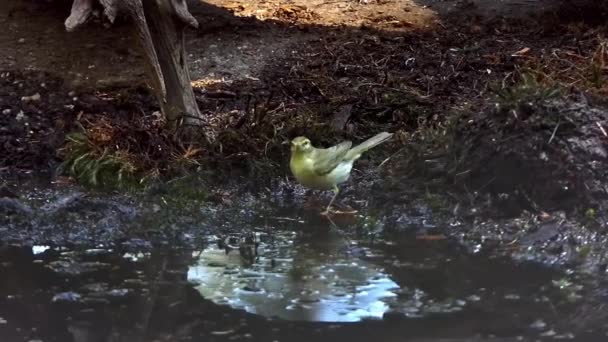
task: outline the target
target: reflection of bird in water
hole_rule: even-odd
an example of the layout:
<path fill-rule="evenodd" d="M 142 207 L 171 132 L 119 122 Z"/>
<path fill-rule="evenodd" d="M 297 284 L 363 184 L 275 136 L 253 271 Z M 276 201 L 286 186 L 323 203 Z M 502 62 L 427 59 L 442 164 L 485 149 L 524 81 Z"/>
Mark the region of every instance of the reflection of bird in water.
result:
<path fill-rule="evenodd" d="M 236 234 L 230 235 L 222 239 L 218 239 L 217 244 L 218 248 L 223 249 L 227 255 L 234 250 L 238 250 L 239 254 L 242 259 L 246 264 L 250 265 L 254 263 L 258 255 L 258 250 L 259 244 L 254 233 L 250 233 L 244 236 Z"/>
<path fill-rule="evenodd" d="M 388 309 L 384 299 L 395 295 L 391 292 L 399 286 L 379 267 L 360 258 L 366 249 L 346 240 L 340 232 L 334 231 L 320 239 L 318 235 L 273 232 L 272 237 L 260 234 L 257 240 L 237 235 L 223 238 L 217 244 L 222 248 L 210 248 L 201 253 L 198 263 L 188 270 L 188 279 L 199 284 L 196 288 L 204 297 L 220 304 L 226 304 L 264 316 L 298 320 L 323 321 L 355 321 L 368 316 L 379 317 Z M 255 246 L 260 241 L 259 257 L 251 267 L 244 266 L 242 253 L 246 255 L 243 246 Z"/>

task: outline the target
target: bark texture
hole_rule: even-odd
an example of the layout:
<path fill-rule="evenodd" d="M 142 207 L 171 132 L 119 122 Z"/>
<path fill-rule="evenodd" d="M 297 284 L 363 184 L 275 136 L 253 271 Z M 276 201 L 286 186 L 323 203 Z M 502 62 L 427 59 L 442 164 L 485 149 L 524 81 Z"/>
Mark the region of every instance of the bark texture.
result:
<path fill-rule="evenodd" d="M 198 27 L 198 21 L 189 13 L 186 0 L 74 0 L 70 15 L 65 22 L 66 31 L 72 31 L 87 22 L 94 10 L 95 1 L 102 5 L 104 15 L 112 24 L 118 14 L 125 14 L 132 19 L 139 39 L 141 43 L 153 74 L 154 89 L 168 124 L 174 129 L 185 127 L 188 132 L 203 124 L 203 117 L 198 108 L 192 88 L 187 62 L 184 31 L 187 26 Z"/>

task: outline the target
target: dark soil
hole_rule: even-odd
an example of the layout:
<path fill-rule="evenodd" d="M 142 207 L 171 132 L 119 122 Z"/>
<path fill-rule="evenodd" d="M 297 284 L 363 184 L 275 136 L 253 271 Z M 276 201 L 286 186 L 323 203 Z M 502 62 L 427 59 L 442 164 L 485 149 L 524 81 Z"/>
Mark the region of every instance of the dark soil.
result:
<path fill-rule="evenodd" d="M 201 110 L 209 115 L 207 141 L 176 145 L 163 138 L 162 123 L 155 119 L 156 105 L 153 98 L 140 92 L 137 88 L 146 80 L 132 73 L 142 69 L 126 66 L 142 62 L 136 58 L 115 62 L 123 67 L 118 73 L 98 68 L 100 55 L 93 52 L 86 83 L 60 70 L 77 67 L 66 57 L 53 75 L 28 73 L 7 69 L 12 76 L 4 80 L 2 93 L 8 95 L 3 106 L 14 114 L 1 117 L 8 127 L 26 126 L 16 118 L 21 109 L 33 126 L 45 126 L 43 135 L 27 140 L 23 135 L 27 130 L 12 130 L 2 136 L 10 147 L 19 139 L 31 142 L 22 158 L 18 149 L 7 148 L 1 166 L 35 169 L 46 168 L 54 153 L 36 152 L 48 147 L 56 150 L 66 132 L 75 131 L 75 120 L 87 130 L 94 146 L 130 155 L 141 171 L 153 169 L 153 174 L 167 173 L 175 159 L 181 157 L 186 165 L 193 158 L 208 166 L 221 159 L 229 166 L 245 167 L 260 174 L 272 168 L 283 173 L 288 155 L 282 143 L 293 136 L 304 134 L 320 144 L 332 143 L 342 139 L 362 139 L 382 129 L 398 133 L 393 148 L 410 141 L 417 130 L 442 125 L 453 112 L 471 111 L 482 106 L 493 95 L 490 86 L 508 85 L 516 80 L 518 68 L 565 44 L 573 45 L 584 58 L 592 54 L 597 45 L 585 44 L 600 29 L 585 23 L 554 26 L 556 12 L 550 12 L 537 21 L 481 15 L 475 11 L 450 12 L 437 27 L 439 18 L 411 3 L 394 20 L 411 20 L 410 25 L 396 27 L 377 18 L 401 5 L 392 2 L 353 6 L 350 13 L 364 21 L 353 27 L 352 17 L 331 10 L 320 2 L 307 5 L 317 15 L 303 15 L 298 7 L 263 5 L 260 9 L 234 4 L 228 7 L 236 16 L 217 6 L 192 5 L 192 11 L 205 25 L 191 36 L 192 67 Z M 51 59 L 17 60 L 18 54 L 47 55 L 52 41 L 69 38 L 66 52 L 81 44 L 99 24 L 93 24 L 85 31 L 66 36 L 47 18 L 58 18 L 59 10 L 50 11 L 40 4 L 33 8 L 9 3 L 6 19 L 16 28 L 5 35 L 10 67 L 50 70 L 46 62 L 60 63 L 62 56 L 53 54 Z M 47 31 L 48 45 L 13 42 L 9 38 L 36 36 L 35 25 L 53 28 Z M 94 43 L 113 50 L 132 43 L 111 41 L 111 32 L 105 30 L 103 39 Z M 37 94 L 43 95 L 40 100 L 21 108 L 22 97 Z M 135 80 L 131 87 L 125 87 L 131 81 L 94 81 L 108 78 L 109 74 Z M 256 11 L 266 13 L 266 23 L 246 17 Z M 531 48 L 530 54 L 511 56 L 522 48 Z M 115 34 L 123 34 L 126 24 L 118 23 Z M 129 138 L 128 129 L 141 133 Z M 466 14 L 470 20 L 464 22 L 457 19 Z M 37 122 L 43 108 L 45 121 Z M 535 13 L 544 13 L 545 7 L 539 6 Z M 31 25 L 20 25 L 23 20 L 33 21 Z M 129 56 L 138 54 L 137 49 L 129 51 Z M 49 77 L 49 82 L 32 80 Z M 36 155 L 38 166 L 30 160 Z M 43 82 L 48 90 L 40 89 Z M 78 100 L 70 106 L 75 96 Z"/>
<path fill-rule="evenodd" d="M 393 203 L 395 208 L 386 208 L 387 219 L 401 219 L 406 211 L 414 217 L 428 217 L 429 206 L 473 222 L 454 233 L 475 246 L 477 241 L 522 242 L 521 249 L 550 237 L 557 243 L 547 248 L 549 254 L 571 261 L 576 254 L 563 255 L 565 242 L 572 239 L 598 247 L 593 263 L 601 267 L 606 201 L 606 141 L 607 117 L 601 97 L 606 95 L 606 25 L 596 19 L 606 6 L 586 7 L 577 2 L 555 4 L 539 1 L 535 11 L 514 10 L 513 2 L 501 2 L 504 10 L 490 15 L 481 2 L 443 1 L 420 1 L 430 9 L 415 2 L 345 3 L 341 12 L 321 1 L 302 5 L 268 2 L 254 6 L 246 2 L 228 4 L 219 0 L 206 5 L 192 4 L 192 11 L 204 25 L 189 34 L 188 47 L 198 105 L 209 117 L 205 140 L 177 143 L 164 129 L 154 98 L 146 91 L 139 53 L 128 34 L 128 23 L 120 23 L 107 31 L 94 22 L 86 30 L 68 35 L 62 31 L 63 11 L 47 4 L 10 1 L 1 4 L 1 19 L 10 28 L 0 33 L 0 48 L 7 52 L 0 61 L 0 169 L 6 177 L 42 171 L 53 173 L 71 150 L 65 143 L 66 133 L 83 132 L 93 156 L 117 155 L 134 166 L 136 178 L 153 179 L 205 169 L 221 176 L 245 175 L 246 187 L 257 188 L 288 173 L 286 140 L 303 133 L 320 146 L 346 139 L 361 140 L 382 129 L 394 132 L 396 137 L 373 154 L 372 160 L 387 160 L 382 169 L 385 182 L 378 182 L 375 174 L 356 173 L 345 193 L 390 190 L 370 199 L 376 203 Z M 532 75 L 531 89 L 518 92 L 525 75 Z M 438 203 L 420 201 L 422 189 Z M 560 90 L 559 97 L 546 95 L 553 87 Z M 357 167 L 364 169 L 369 160 L 361 160 Z M 532 20 L 522 12 L 535 14 Z"/>

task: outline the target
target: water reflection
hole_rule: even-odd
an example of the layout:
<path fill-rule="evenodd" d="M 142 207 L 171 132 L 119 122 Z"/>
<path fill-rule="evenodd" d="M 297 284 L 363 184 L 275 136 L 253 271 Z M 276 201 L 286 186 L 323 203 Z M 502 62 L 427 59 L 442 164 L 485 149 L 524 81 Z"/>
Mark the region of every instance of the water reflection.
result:
<path fill-rule="evenodd" d="M 390 309 L 390 302 L 396 297 L 400 287 L 381 267 L 365 261 L 352 253 L 350 243 L 341 236 L 330 234 L 321 241 L 305 240 L 294 241 L 294 235 L 281 234 L 262 242 L 260 246 L 260 257 L 252 266 L 244 266 L 237 252 L 225 253 L 223 249 L 209 248 L 198 254 L 198 262 L 188 269 L 188 279 L 197 284 L 196 289 L 205 297 L 219 304 L 225 304 L 265 316 L 293 320 L 326 321 L 358 321 L 364 318 L 381 318 L 384 313 Z M 368 248 L 357 248 L 359 254 L 367 254 Z"/>
<path fill-rule="evenodd" d="M 485 340 L 489 335 L 515 339 L 522 336 L 539 339 L 575 336 L 595 341 L 606 334 L 606 286 L 580 287 L 576 280 L 560 281 L 567 276 L 529 264 L 519 264 L 485 255 L 468 255 L 443 243 L 423 243 L 412 238 L 393 243 L 354 241 L 331 235 L 309 237 L 284 233 L 273 236 L 262 236 L 259 261 L 245 267 L 237 253 L 228 255 L 214 247 L 199 251 L 168 249 L 123 249 L 119 244 L 109 248 L 79 249 L 51 246 L 21 247 L 0 246 L 0 342 L 41 340 L 45 342 L 224 341 L 244 340 L 259 341 L 363 341 L 440 340 L 448 338 L 452 341 Z M 363 317 L 383 318 L 351 323 Z M 576 297 L 569 294 L 568 289 L 576 290 Z M 329 324 L 314 321 L 340 321 Z"/>

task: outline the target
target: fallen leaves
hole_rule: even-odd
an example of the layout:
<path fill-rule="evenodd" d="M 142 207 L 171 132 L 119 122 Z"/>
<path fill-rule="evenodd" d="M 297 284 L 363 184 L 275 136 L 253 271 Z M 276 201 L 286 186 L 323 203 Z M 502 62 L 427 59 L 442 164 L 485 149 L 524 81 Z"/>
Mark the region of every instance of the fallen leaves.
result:
<path fill-rule="evenodd" d="M 510 56 L 515 57 L 519 57 L 523 56 L 527 54 L 531 51 L 531 49 L 527 47 L 525 47 L 517 51 Z"/>

